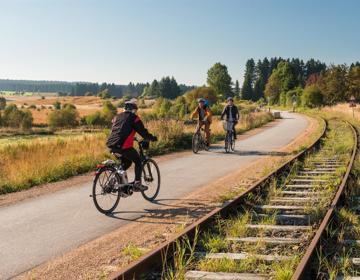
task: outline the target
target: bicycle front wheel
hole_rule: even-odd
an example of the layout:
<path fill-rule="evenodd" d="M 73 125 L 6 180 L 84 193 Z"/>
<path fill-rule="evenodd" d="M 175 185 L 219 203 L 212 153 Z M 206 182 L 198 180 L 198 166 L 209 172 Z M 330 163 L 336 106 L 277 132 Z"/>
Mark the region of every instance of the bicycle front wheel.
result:
<path fill-rule="evenodd" d="M 121 182 L 120 176 L 116 172 L 115 168 L 111 167 L 104 167 L 97 173 L 94 179 L 92 195 L 95 206 L 99 212 L 104 214 L 108 214 L 112 212 L 117 206 L 119 202 L 120 198 L 120 194 L 118 190 L 114 187 Z"/>
<path fill-rule="evenodd" d="M 198 152 L 200 148 L 201 141 L 199 133 L 195 133 L 193 136 L 192 141 L 192 149 L 195 154 L 198 153 Z"/>
<path fill-rule="evenodd" d="M 236 143 L 234 135 L 232 132 L 231 139 L 231 150 L 234 151 L 235 151 L 235 141 Z"/>
<path fill-rule="evenodd" d="M 229 153 L 231 144 L 230 140 L 231 142 L 229 135 L 230 137 L 230 133 L 228 132 L 227 131 L 225 138 L 225 149 L 226 153 Z"/>
<path fill-rule="evenodd" d="M 160 188 L 161 180 L 159 167 L 155 161 L 151 159 L 147 159 L 143 165 L 142 172 L 142 183 L 143 185 L 148 187 L 149 188 L 145 191 L 141 192 L 144 198 L 149 201 L 153 201 L 157 196 L 159 192 Z"/>

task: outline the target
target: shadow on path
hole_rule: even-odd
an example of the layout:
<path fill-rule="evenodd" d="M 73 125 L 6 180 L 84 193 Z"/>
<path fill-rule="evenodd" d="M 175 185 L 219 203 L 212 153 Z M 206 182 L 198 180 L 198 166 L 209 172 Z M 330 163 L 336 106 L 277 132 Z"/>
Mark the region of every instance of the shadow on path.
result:
<path fill-rule="evenodd" d="M 109 217 L 120 220 L 136 222 L 142 223 L 159 224 L 184 224 L 180 222 L 179 223 L 178 218 L 185 218 L 187 217 L 192 219 L 200 217 L 209 212 L 209 201 L 205 200 L 185 199 L 160 199 L 153 202 L 154 204 L 159 205 L 164 207 L 157 209 L 143 209 L 143 211 L 117 211 L 107 215 Z M 131 214 L 137 214 L 137 217 L 125 217 Z M 174 204 L 170 204 L 171 202 L 175 202 Z"/>

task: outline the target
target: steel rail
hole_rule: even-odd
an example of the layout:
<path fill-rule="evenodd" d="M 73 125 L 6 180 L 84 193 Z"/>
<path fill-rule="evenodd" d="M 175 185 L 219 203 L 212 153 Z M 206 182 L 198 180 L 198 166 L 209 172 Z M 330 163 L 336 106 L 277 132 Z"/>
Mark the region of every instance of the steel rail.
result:
<path fill-rule="evenodd" d="M 320 242 L 321 237 L 325 231 L 326 227 L 331 220 L 338 205 L 346 187 L 347 181 L 349 177 L 357 152 L 358 138 L 357 133 L 354 127 L 349 123 L 348 124 L 352 130 L 354 138 L 354 142 L 352 154 L 349 162 L 347 168 L 346 173 L 343 175 L 341 183 L 321 223 L 305 253 L 295 271 L 292 277 L 292 280 L 300 280 L 313 279 L 311 274 L 312 272 L 311 267 L 311 262 L 313 258 L 317 248 Z"/>
<path fill-rule="evenodd" d="M 270 173 L 270 175 L 265 176 L 258 181 L 231 201 L 226 203 L 220 207 L 217 207 L 203 217 L 196 221 L 174 237 L 155 248 L 140 258 L 119 271 L 111 274 L 109 279 L 118 280 L 129 280 L 146 279 L 145 274 L 157 267 L 163 267 L 163 263 L 170 259 L 176 248 L 176 241 L 186 236 L 191 240 L 192 240 L 197 230 L 201 230 L 203 229 L 218 216 L 224 217 L 230 213 L 246 199 L 247 195 L 261 190 L 265 183 L 289 169 L 296 160 L 304 158 L 305 156 L 316 148 L 326 133 L 327 124 L 325 120 L 321 119 L 323 129 L 320 136 L 306 149 L 298 153 L 274 171 Z"/>

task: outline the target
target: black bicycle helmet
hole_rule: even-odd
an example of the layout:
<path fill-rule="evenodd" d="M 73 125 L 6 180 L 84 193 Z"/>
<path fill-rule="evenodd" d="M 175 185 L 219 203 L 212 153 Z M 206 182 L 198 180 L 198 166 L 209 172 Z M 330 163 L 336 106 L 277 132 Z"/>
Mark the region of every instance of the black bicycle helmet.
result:
<path fill-rule="evenodd" d="M 198 103 L 205 103 L 206 102 L 204 98 L 200 98 L 196 101 L 198 101 Z"/>

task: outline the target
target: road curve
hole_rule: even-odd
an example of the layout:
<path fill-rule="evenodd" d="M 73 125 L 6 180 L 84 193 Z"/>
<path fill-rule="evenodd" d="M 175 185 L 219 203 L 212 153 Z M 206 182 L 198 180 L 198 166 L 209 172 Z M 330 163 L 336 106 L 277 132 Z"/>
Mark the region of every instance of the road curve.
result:
<path fill-rule="evenodd" d="M 0 279 L 7 279 L 32 268 L 50 259 L 128 223 L 140 216 L 147 210 L 156 208 L 160 206 L 146 201 L 138 193 L 127 199 L 121 200 L 115 214 L 119 219 L 110 218 L 97 212 L 89 195 L 91 191 L 91 181 L 80 186 L 69 188 L 0 208 Z M 236 146 L 240 152 L 232 154 L 225 154 L 222 149 L 214 149 L 209 152 L 203 152 L 199 155 L 189 154 L 161 162 L 162 185 L 158 199 L 172 199 L 181 198 L 192 191 L 225 175 L 249 164 L 273 151 L 285 146 L 306 129 L 308 125 L 307 119 L 300 115 L 282 112 L 283 119 L 276 125 L 238 142 Z"/>

